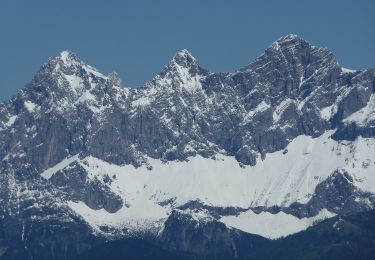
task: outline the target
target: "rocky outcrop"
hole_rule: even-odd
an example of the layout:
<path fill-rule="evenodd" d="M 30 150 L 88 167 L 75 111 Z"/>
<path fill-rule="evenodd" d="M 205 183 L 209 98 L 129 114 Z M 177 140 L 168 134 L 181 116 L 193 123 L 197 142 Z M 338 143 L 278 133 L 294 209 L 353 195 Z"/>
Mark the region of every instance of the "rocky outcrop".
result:
<path fill-rule="evenodd" d="M 186 212 L 179 210 L 174 210 L 165 223 L 164 228 L 158 239 L 159 244 L 169 250 L 181 252 L 187 252 L 213 259 L 237 258 L 240 256 L 248 254 L 254 248 L 265 243 L 266 239 L 256 235 L 252 235 L 234 229 L 230 229 L 220 222 L 209 219 L 205 219 L 206 217 L 202 211 L 190 212 Z"/>
<path fill-rule="evenodd" d="M 344 170 L 337 170 L 332 175 L 317 186 L 313 195 L 307 204 L 303 204 L 295 203 L 283 211 L 295 215 L 301 218 L 303 217 L 316 215 L 321 209 L 326 209 L 339 215 L 348 214 L 354 212 L 364 212 L 373 209 L 375 205 L 375 195 L 371 193 L 362 191 L 355 186 L 354 183 L 353 177 Z"/>

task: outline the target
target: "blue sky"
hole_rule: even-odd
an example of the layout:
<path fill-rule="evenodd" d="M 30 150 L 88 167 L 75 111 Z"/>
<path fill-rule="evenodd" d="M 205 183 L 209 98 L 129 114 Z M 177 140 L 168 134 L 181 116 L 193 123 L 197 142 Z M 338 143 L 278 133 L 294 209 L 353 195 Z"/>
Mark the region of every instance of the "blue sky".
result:
<path fill-rule="evenodd" d="M 375 68 L 375 0 L 358 0 L 354 1 L 342 0 L 254 0 L 225 0 L 149 0 L 123 1 L 75 0 L 0 0 L 0 100 L 5 100 L 16 94 L 24 85 L 30 81 L 37 70 L 47 58 L 67 49 L 73 51 L 82 59 L 105 74 L 117 70 L 126 86 L 137 86 L 150 79 L 157 74 L 178 50 L 185 48 L 191 51 L 201 65 L 211 71 L 231 71 L 249 63 L 262 53 L 265 48 L 282 35 L 291 33 L 298 34 L 315 45 L 327 47 L 334 52 L 343 66 L 354 69 Z"/>

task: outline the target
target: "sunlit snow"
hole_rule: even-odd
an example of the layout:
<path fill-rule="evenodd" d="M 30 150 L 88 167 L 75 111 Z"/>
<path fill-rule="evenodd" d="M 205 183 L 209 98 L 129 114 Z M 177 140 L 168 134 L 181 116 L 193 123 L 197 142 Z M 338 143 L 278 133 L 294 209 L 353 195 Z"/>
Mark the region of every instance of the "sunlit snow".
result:
<path fill-rule="evenodd" d="M 237 216 L 227 216 L 223 217 L 220 221 L 227 225 L 249 233 L 261 235 L 261 236 L 272 239 L 276 239 L 285 236 L 304 230 L 316 223 L 325 219 L 335 216 L 335 214 L 328 211 L 329 210 L 324 209 L 319 212 L 316 216 L 308 218 L 304 218 L 300 219 L 292 215 L 287 214 L 283 212 L 280 212 L 276 214 L 272 214 L 268 212 L 262 212 L 257 214 L 250 210 L 246 212 L 242 213 Z"/>
<path fill-rule="evenodd" d="M 147 212 L 135 211 L 144 207 L 158 211 L 158 218 L 162 218 L 170 211 L 171 203 L 164 207 L 158 206 L 172 200 L 173 207 L 179 206 L 190 201 L 198 200 L 207 205 L 222 207 L 239 207 L 245 209 L 258 206 L 289 206 L 292 202 L 307 203 L 310 199 L 317 185 L 326 179 L 337 169 L 344 169 L 353 177 L 354 183 L 358 188 L 364 191 L 375 192 L 375 162 L 373 158 L 375 151 L 375 140 L 360 137 L 354 142 L 345 141 L 337 142 L 329 138 L 333 131 L 329 131 L 316 139 L 309 136 L 299 136 L 290 143 L 285 150 L 267 154 L 264 160 L 258 159 L 256 166 L 242 168 L 233 157 L 221 155 L 215 159 L 205 158 L 198 156 L 182 162 L 174 161 L 163 163 L 159 160 L 149 158 L 149 166 L 153 166 L 151 171 L 145 165 L 137 168 L 131 165 L 125 165 L 121 166 L 108 163 L 91 156 L 81 159 L 76 156 L 67 159 L 42 173 L 42 176 L 48 179 L 56 172 L 76 160 L 89 172 L 88 178 L 96 178 L 103 181 L 106 175 L 112 179 L 110 187 L 113 192 L 121 196 L 129 208 L 123 208 L 119 212 L 111 214 L 102 209 L 97 216 L 105 215 L 104 220 L 98 219 L 96 223 L 111 223 L 115 225 L 122 214 L 133 212 L 139 212 L 132 217 L 144 219 L 149 218 Z M 263 236 L 281 236 L 307 227 L 310 220 L 300 222 L 291 216 L 287 216 L 285 220 L 298 223 L 293 230 L 288 229 L 282 230 L 276 234 L 264 233 Z M 90 222 L 94 221 L 90 217 L 95 211 L 90 209 L 82 210 L 82 203 L 72 208 Z M 241 215 L 239 221 L 251 221 L 258 216 L 249 213 Z M 270 219 L 285 219 L 283 214 L 276 216 L 270 216 Z M 87 210 L 91 212 L 89 216 Z"/>

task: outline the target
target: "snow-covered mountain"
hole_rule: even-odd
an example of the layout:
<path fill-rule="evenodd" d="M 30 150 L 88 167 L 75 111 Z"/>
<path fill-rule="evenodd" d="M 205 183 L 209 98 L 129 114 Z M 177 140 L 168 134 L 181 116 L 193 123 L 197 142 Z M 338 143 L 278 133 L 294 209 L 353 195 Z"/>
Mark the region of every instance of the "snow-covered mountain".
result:
<path fill-rule="evenodd" d="M 64 51 L 46 62 L 27 86 L 11 100 L 0 104 L 0 157 L 1 161 L 0 218 L 2 232 L 0 236 L 0 255 L 17 253 L 44 259 L 68 259 L 102 241 L 127 237 L 140 237 L 155 240 L 168 249 L 201 254 L 204 249 L 193 243 L 207 243 L 213 237 L 220 242 L 211 249 L 233 250 L 235 256 L 240 250 L 239 238 L 247 239 L 248 233 L 274 239 L 301 231 L 325 218 L 373 209 L 375 204 L 375 69 L 356 71 L 343 68 L 328 49 L 315 47 L 297 35 L 286 35 L 272 44 L 253 62 L 231 73 L 212 73 L 201 67 L 188 50 L 179 51 L 159 74 L 138 89 L 126 88 L 115 73 L 105 76 L 70 52 Z"/>

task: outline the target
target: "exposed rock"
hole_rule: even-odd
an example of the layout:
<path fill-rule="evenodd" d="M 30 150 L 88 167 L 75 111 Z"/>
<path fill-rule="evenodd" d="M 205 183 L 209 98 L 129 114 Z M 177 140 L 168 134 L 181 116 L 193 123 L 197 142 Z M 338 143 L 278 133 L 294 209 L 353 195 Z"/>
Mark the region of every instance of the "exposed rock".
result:
<path fill-rule="evenodd" d="M 196 59 L 186 50 L 179 51 L 161 72 L 139 89 L 126 88 L 116 74 L 105 76 L 79 59 L 75 54 L 65 51 L 50 59 L 43 65 L 30 83 L 14 98 L 0 104 L 0 218 L 2 225 L 0 236 L 0 255 L 6 255 L 7 259 L 67 259 L 96 243 L 91 240 L 92 234 L 101 231 L 81 219 L 67 205 L 67 201 L 81 201 L 91 209 L 111 215 L 124 208 L 127 202 L 109 187 L 114 176 L 91 176 L 81 162 L 73 162 L 55 171 L 49 179 L 40 175 L 67 159 L 78 155 L 82 158 L 93 157 L 115 167 L 130 165 L 129 172 L 142 166 L 152 170 L 151 162 L 186 161 L 193 157 L 215 158 L 232 155 L 242 167 L 253 167 L 275 152 L 284 150 L 284 155 L 288 153 L 286 146 L 300 135 L 318 137 L 330 130 L 335 130 L 332 138 L 338 142 L 345 140 L 354 141 L 375 136 L 375 70 L 352 71 L 342 68 L 332 53 L 328 49 L 315 47 L 297 35 L 287 35 L 274 43 L 252 63 L 231 73 L 211 73 L 199 66 Z M 220 207 L 192 201 L 176 208 L 172 199 L 157 204 L 172 209 L 160 238 L 161 243 L 175 250 L 234 256 L 240 251 L 241 240 L 245 235 L 217 221 L 221 216 L 238 214 L 248 208 Z M 300 217 L 313 216 L 322 208 L 338 214 L 367 210 L 374 207 L 374 194 L 360 190 L 351 174 L 339 169 L 320 182 L 306 204 L 258 206 L 251 207 L 256 212 L 267 211 L 273 213 L 281 211 Z M 141 187 L 132 187 L 131 192 L 143 192 Z M 203 220 L 193 218 L 203 212 L 205 216 Z M 260 195 L 267 202 L 267 189 Z M 365 168 L 373 162 L 361 162 Z M 100 239 L 100 233 L 93 240 Z"/>

